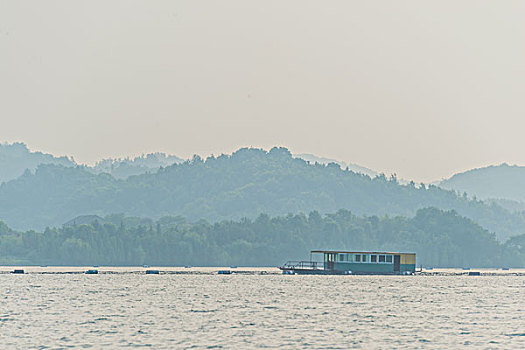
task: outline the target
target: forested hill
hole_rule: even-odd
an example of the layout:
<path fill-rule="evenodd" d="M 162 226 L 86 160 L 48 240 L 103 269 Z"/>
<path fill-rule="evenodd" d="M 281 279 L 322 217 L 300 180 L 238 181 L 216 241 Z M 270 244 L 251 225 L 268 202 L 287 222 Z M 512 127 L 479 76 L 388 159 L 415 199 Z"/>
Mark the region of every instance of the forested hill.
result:
<path fill-rule="evenodd" d="M 397 217 L 358 217 L 345 210 L 323 216 L 316 212 L 275 217 L 260 214 L 255 220 L 225 221 L 212 224 L 202 220 L 191 225 L 179 217 L 164 217 L 148 224 L 139 223 L 130 218 L 114 216 L 93 220 L 91 224 L 70 225 L 54 229 L 47 229 L 42 233 L 31 231 L 22 233 L 11 230 L 0 221 L 0 265 L 112 265 L 223 266 L 278 266 L 289 260 L 303 260 L 309 258 L 309 251 L 313 249 L 338 249 L 392 251 L 408 251 L 417 253 L 417 265 L 440 267 L 525 267 L 525 235 L 516 236 L 503 244 L 496 241 L 493 235 L 476 224 L 452 211 L 446 212 L 432 208 L 420 209 L 413 218 Z"/>
<path fill-rule="evenodd" d="M 471 170 L 461 173 L 456 174 L 449 179 L 445 180 L 440 183 L 440 187 L 447 189 L 452 189 L 463 192 L 467 192 L 469 195 L 484 199 L 490 198 L 511 200 L 521 202 L 525 202 L 525 167 L 505 164 L 497 166 L 492 166 Z"/>
<path fill-rule="evenodd" d="M 76 164 L 72 158 L 64 157 L 56 157 L 50 154 L 39 152 L 31 152 L 24 143 L 16 143 L 6 144 L 0 144 L 0 183 L 14 179 L 20 176 L 28 169 L 33 171 L 41 164 L 56 164 L 66 166 L 75 166 Z"/>
<path fill-rule="evenodd" d="M 71 168 L 49 165 L 39 167 L 34 174 L 28 174 L 0 186 L 0 218 L 16 229 L 42 229 L 46 226 L 58 226 L 79 215 L 92 214 L 103 216 L 112 213 L 124 213 L 128 215 L 157 218 L 166 215 L 182 215 L 193 221 L 203 218 L 213 222 L 225 219 L 254 218 L 261 213 L 279 215 L 317 210 L 321 213 L 334 212 L 344 207 L 359 215 L 414 215 L 417 209 L 430 206 L 443 209 L 454 209 L 459 213 L 474 220 L 487 229 L 496 233 L 501 240 L 525 232 L 525 219 L 519 214 L 511 213 L 498 206 L 470 200 L 434 186 L 400 185 L 395 178 L 378 177 L 373 178 L 342 169 L 336 164 L 325 165 L 311 164 L 301 159 L 293 158 L 289 151 L 283 148 L 274 148 L 268 152 L 257 149 L 242 149 L 229 156 L 210 157 L 204 160 L 196 156 L 190 161 L 162 168 L 156 173 L 129 177 L 125 180 L 118 180 L 107 174 L 95 175 L 82 168 Z"/>

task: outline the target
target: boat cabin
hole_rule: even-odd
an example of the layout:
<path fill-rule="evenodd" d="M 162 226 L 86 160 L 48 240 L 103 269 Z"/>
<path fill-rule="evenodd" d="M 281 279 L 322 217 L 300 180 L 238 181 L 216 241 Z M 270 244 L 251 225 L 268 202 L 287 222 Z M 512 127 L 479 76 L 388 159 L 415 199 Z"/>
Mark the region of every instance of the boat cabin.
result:
<path fill-rule="evenodd" d="M 282 273 L 299 274 L 411 274 L 415 272 L 416 264 L 416 253 L 410 253 L 384 252 L 342 251 L 322 250 L 312 250 L 310 261 L 288 262 L 281 267 Z M 323 258 L 322 263 L 312 260 L 313 254 L 322 254 Z"/>
<path fill-rule="evenodd" d="M 331 271 L 351 271 L 352 273 L 391 274 L 400 274 L 410 272 L 415 272 L 416 260 L 416 253 L 376 252 L 330 251 L 316 250 L 311 252 L 313 254 L 323 254 L 324 270 Z"/>

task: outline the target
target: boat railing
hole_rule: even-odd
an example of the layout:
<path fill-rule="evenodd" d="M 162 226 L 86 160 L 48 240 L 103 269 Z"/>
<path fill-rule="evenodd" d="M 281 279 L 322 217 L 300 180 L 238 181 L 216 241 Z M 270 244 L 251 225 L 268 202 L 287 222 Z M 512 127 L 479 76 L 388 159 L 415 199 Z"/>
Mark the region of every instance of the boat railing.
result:
<path fill-rule="evenodd" d="M 324 269 L 324 263 L 320 262 L 310 261 L 287 261 L 282 267 L 281 265 L 281 269 L 306 269 L 319 270 Z"/>

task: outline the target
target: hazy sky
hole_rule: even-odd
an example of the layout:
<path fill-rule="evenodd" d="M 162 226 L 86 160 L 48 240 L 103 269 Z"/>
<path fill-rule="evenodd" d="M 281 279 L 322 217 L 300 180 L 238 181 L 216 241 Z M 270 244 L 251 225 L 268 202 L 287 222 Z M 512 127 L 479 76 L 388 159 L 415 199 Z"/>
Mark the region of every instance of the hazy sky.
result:
<path fill-rule="evenodd" d="M 0 142 L 24 141 L 34 150 L 74 156 L 77 161 L 90 163 L 101 158 L 161 151 L 182 156 L 228 153 L 242 146 L 264 147 L 285 146 L 295 153 L 310 153 L 343 160 L 418 181 L 435 180 L 469 168 L 504 162 L 525 164 L 525 1 L 305 1 L 262 0 L 214 1 L 36 1 L 0 0 Z"/>

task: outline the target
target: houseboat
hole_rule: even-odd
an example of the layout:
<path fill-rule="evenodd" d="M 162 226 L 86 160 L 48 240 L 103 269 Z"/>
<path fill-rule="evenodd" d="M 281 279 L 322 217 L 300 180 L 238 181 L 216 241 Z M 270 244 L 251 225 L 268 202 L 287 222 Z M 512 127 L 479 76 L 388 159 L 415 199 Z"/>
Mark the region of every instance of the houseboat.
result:
<path fill-rule="evenodd" d="M 311 251 L 310 261 L 289 261 L 280 267 L 284 274 L 325 274 L 329 275 L 338 274 L 388 274 L 392 275 L 399 274 L 411 274 L 415 272 L 416 268 L 416 253 L 380 252 L 367 252 L 320 250 Z M 312 260 L 313 254 L 323 254 L 323 261 L 318 261 Z"/>

